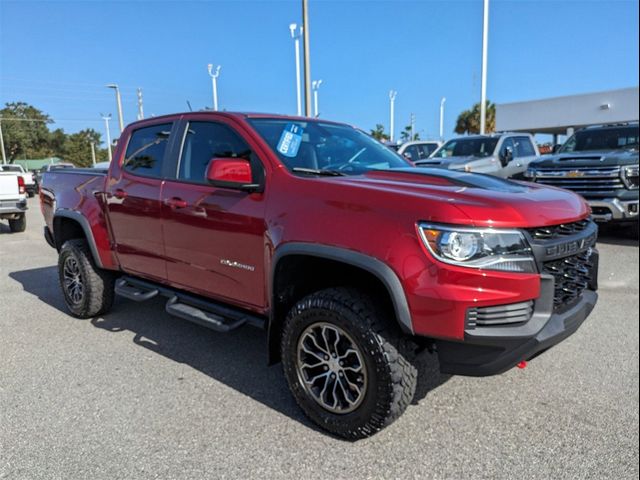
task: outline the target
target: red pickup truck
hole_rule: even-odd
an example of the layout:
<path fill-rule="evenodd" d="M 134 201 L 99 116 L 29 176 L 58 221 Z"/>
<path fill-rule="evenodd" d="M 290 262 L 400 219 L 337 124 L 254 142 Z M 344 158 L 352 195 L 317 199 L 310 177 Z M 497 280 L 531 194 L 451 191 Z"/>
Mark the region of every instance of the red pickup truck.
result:
<path fill-rule="evenodd" d="M 266 328 L 270 363 L 282 361 L 286 378 L 297 403 L 313 421 L 334 434 L 353 439 L 369 436 L 394 421 L 412 400 L 416 385 L 415 353 L 425 348 L 437 353 L 442 372 L 480 376 L 501 373 L 557 344 L 577 330 L 596 304 L 598 255 L 595 245 L 598 230 L 582 197 L 561 189 L 451 170 L 414 168 L 406 160 L 356 128 L 323 120 L 260 114 L 201 112 L 156 117 L 129 125 L 122 134 L 109 170 L 82 169 L 56 170 L 44 175 L 40 193 L 41 207 L 46 220 L 45 238 L 59 253 L 59 278 L 66 304 L 73 315 L 84 318 L 107 314 L 116 294 L 138 302 L 164 295 L 168 313 L 224 333 L 246 324 Z"/>

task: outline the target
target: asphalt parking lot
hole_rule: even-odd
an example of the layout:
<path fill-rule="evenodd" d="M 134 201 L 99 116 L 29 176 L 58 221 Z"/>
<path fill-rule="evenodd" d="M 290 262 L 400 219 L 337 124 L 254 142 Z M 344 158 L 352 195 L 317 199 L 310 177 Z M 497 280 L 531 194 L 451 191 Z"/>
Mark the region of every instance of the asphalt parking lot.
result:
<path fill-rule="evenodd" d="M 638 242 L 617 233 L 604 235 L 601 242 L 600 301 L 591 317 L 573 337 L 530 363 L 528 368 L 489 378 L 448 377 L 437 373 L 437 362 L 427 354 L 422 358 L 419 391 L 415 402 L 395 424 L 374 437 L 351 444 L 322 433 L 303 417 L 288 391 L 279 366 L 266 367 L 265 333 L 249 327 L 223 335 L 166 315 L 162 300 L 139 304 L 119 299 L 110 315 L 90 320 L 78 320 L 66 314 L 57 279 L 56 254 L 42 239 L 43 223 L 36 198 L 30 200 L 27 233 L 11 235 L 5 222 L 0 228 L 0 478 L 87 478 L 281 478 L 638 478 L 639 335 L 638 330 Z"/>

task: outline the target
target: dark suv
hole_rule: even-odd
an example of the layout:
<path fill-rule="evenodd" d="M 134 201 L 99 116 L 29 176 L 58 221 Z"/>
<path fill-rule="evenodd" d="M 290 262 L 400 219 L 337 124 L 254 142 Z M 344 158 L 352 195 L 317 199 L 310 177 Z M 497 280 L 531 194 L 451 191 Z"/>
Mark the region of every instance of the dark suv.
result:
<path fill-rule="evenodd" d="M 638 227 L 639 171 L 639 157 L 638 150 L 639 128 L 638 123 L 622 125 L 594 126 L 577 131 L 555 154 L 531 163 L 525 175 L 529 180 L 571 190 L 585 197 L 592 209 L 594 219 L 599 222 L 613 222 L 630 224 L 637 232 Z"/>

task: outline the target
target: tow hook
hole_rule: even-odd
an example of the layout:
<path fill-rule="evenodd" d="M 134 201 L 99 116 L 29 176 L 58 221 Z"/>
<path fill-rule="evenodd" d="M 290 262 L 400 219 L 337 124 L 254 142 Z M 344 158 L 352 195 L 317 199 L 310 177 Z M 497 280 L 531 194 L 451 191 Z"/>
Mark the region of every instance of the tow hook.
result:
<path fill-rule="evenodd" d="M 527 361 L 522 361 L 517 364 L 517 368 L 521 369 L 525 369 L 526 368 L 528 364 Z"/>

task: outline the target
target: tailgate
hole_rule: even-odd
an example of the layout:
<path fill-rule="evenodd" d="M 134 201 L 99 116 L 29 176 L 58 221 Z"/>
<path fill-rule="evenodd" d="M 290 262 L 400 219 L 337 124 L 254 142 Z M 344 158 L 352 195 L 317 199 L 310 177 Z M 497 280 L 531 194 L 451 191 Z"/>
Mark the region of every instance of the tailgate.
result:
<path fill-rule="evenodd" d="M 7 172 L 0 172 L 0 201 L 7 200 L 11 200 L 16 201 L 20 198 L 17 176 L 16 174 Z"/>

